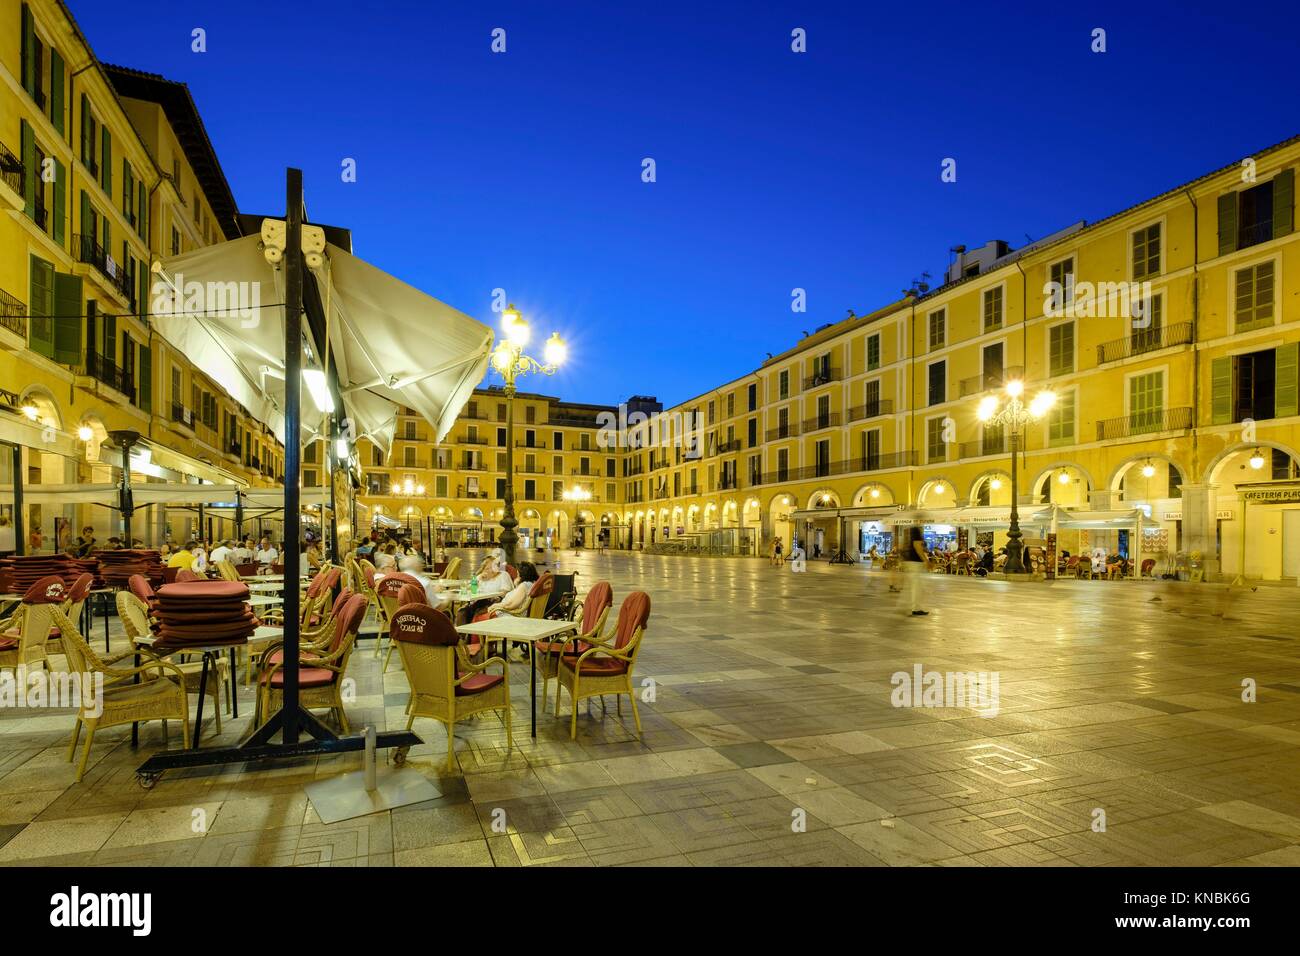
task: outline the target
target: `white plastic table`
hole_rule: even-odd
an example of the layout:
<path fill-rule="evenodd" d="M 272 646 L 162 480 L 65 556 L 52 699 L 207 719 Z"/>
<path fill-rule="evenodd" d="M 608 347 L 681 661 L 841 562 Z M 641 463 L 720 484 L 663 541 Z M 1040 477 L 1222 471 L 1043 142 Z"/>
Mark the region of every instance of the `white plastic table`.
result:
<path fill-rule="evenodd" d="M 536 687 L 535 642 L 578 629 L 579 621 L 560 621 L 507 615 L 475 623 L 461 625 L 456 628 L 458 633 L 499 639 L 504 642 L 511 641 L 526 643 L 529 648 L 531 737 L 536 737 Z"/>

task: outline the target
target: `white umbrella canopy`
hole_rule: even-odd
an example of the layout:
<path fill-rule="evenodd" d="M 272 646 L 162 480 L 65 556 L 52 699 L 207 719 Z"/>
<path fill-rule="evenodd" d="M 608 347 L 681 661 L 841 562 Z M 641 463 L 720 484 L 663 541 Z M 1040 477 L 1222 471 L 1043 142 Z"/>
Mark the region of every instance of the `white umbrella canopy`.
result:
<path fill-rule="evenodd" d="M 409 406 L 432 424 L 440 441 L 486 370 L 493 337 L 490 328 L 330 243 L 319 264 L 312 270 L 328 313 L 329 345 L 352 438 L 366 437 L 387 451 L 395 431 L 397 404 Z M 261 236 L 252 235 L 162 260 L 151 312 L 159 332 L 283 439 L 284 375 L 284 278 L 281 266 L 267 261 Z M 313 435 L 312 423 L 325 414 L 304 388 L 304 428 Z M 321 344 L 308 342 L 303 369 L 324 369 Z"/>

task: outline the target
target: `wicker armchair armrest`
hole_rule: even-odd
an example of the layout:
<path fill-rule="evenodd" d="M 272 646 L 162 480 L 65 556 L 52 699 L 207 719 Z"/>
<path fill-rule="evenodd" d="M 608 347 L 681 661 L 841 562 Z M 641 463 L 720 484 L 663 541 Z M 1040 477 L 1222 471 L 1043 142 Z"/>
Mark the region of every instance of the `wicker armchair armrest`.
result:
<path fill-rule="evenodd" d="M 454 682 L 457 686 L 470 677 L 485 671 L 489 665 L 496 664 L 502 665 L 503 674 L 508 684 L 508 667 L 505 659 L 497 656 L 487 658 L 479 664 L 475 664 L 469 659 L 464 643 L 458 643 L 455 648 L 459 666 L 464 670 L 469 672 Z"/>

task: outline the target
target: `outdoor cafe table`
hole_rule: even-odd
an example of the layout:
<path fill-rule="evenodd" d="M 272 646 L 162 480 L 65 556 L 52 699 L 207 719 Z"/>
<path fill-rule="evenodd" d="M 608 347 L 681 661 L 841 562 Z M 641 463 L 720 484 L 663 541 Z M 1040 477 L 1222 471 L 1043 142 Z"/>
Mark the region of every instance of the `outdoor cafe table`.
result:
<path fill-rule="evenodd" d="M 580 622 L 509 616 L 502 616 L 484 621 L 460 625 L 456 629 L 459 634 L 501 639 L 503 643 L 510 641 L 527 643 L 529 650 L 531 736 L 536 738 L 536 686 L 535 643 L 577 629 Z"/>
<path fill-rule="evenodd" d="M 199 746 L 199 737 L 209 669 L 211 664 L 221 652 L 229 650 L 231 667 L 229 683 L 232 717 L 238 719 L 238 697 L 235 690 L 236 680 L 236 648 L 247 645 L 247 639 L 236 642 L 210 645 L 190 644 L 169 647 L 158 653 L 160 657 L 180 653 L 202 653 L 202 662 L 198 692 L 198 701 L 191 747 L 196 750 Z M 138 646 L 153 648 L 157 639 L 152 633 L 136 637 L 134 643 Z M 132 723 L 132 746 L 138 745 L 138 723 Z M 135 666 L 139 667 L 139 655 L 135 654 Z M 136 682 L 140 679 L 137 673 Z"/>
<path fill-rule="evenodd" d="M 275 595 L 251 595 L 246 599 L 246 603 L 250 604 L 254 608 L 283 603 L 283 598 Z"/>

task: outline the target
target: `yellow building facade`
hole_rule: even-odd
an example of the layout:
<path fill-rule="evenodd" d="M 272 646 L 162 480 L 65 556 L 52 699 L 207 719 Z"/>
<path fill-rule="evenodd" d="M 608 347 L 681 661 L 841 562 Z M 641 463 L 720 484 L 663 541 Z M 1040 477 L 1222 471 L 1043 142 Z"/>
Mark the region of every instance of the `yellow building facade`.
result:
<path fill-rule="evenodd" d="M 176 254 L 240 234 L 233 198 L 186 87 L 160 77 L 100 63 L 63 4 L 49 0 L 0 0 L 0 356 L 0 438 L 19 449 L 19 474 L 32 499 L 40 498 L 38 486 L 117 482 L 121 458 L 107 441 L 109 431 L 135 431 L 143 437 L 136 481 L 161 480 L 270 485 L 283 473 L 283 449 L 274 436 L 154 331 L 148 319 L 152 264 L 159 256 Z M 120 521 L 104 507 L 44 503 L 26 505 L 23 523 L 42 551 L 55 546 L 55 524 L 73 529 L 92 524 L 100 541 L 120 532 Z M 156 508 L 138 511 L 132 534 L 153 545 L 199 532 L 197 514 Z M 0 458 L 0 508 L 12 520 L 14 459 L 6 448 Z M 206 521 L 202 532 L 222 536 L 235 530 L 229 521 Z"/>

